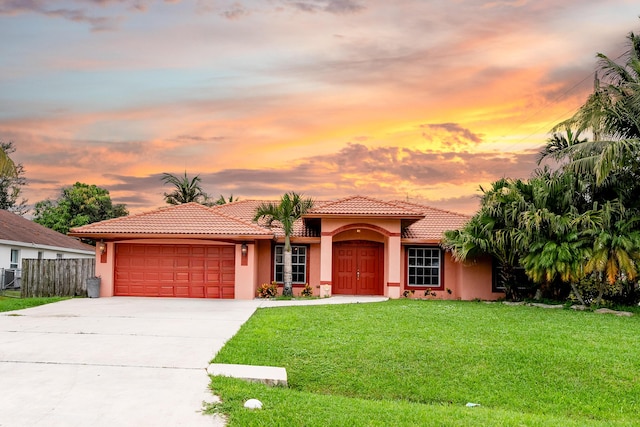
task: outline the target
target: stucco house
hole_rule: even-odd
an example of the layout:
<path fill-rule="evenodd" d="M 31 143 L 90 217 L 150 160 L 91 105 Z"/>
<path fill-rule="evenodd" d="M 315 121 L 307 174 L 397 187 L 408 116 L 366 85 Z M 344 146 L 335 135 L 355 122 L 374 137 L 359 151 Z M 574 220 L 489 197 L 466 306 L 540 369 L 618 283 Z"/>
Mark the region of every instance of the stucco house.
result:
<path fill-rule="evenodd" d="M 22 264 L 22 259 L 50 259 L 73 258 L 95 258 L 95 247 L 85 244 L 74 238 L 65 235 L 45 227 L 21 216 L 5 210 L 0 210 L 0 285 L 19 287 L 20 272 Z"/>
<path fill-rule="evenodd" d="M 456 262 L 439 245 L 445 231 L 459 227 L 468 220 L 467 216 L 418 204 L 398 201 L 385 201 L 363 196 L 353 196 L 338 200 L 318 202 L 302 219 L 296 222 L 292 239 L 294 293 L 299 293 L 307 282 L 317 296 L 344 295 L 383 295 L 397 299 L 407 291 L 413 291 L 416 296 L 428 293 L 430 297 L 448 299 L 496 299 L 505 295 L 492 289 L 492 268 L 490 259 L 478 261 L 469 265 Z M 140 214 L 108 220 L 73 229 L 69 235 L 96 239 L 96 274 L 102 277 L 101 296 L 150 296 L 253 299 L 260 284 L 283 281 L 283 251 L 284 233 L 274 224 L 273 228 L 251 221 L 261 200 L 243 200 L 210 208 L 194 203 L 172 206 Z"/>

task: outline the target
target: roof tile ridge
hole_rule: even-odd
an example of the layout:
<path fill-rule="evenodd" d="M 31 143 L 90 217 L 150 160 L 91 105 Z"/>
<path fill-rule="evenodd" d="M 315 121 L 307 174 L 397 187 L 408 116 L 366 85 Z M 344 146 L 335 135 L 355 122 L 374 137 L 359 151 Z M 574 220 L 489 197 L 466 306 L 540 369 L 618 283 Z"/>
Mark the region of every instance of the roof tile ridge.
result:
<path fill-rule="evenodd" d="M 397 202 L 399 201 L 389 201 L 372 198 L 368 197 L 367 199 L 385 204 L 388 206 L 391 206 L 397 208 L 408 209 L 418 214 L 424 214 L 424 213 L 414 208 L 406 206 L 404 206 L 400 203 Z"/>
<path fill-rule="evenodd" d="M 320 201 L 324 203 L 321 207 L 321 208 L 325 208 L 333 206 L 346 201 L 355 199 L 356 198 L 361 198 L 365 196 L 356 195 L 352 195 L 350 196 L 344 197 L 334 200 L 322 201 Z"/>
<path fill-rule="evenodd" d="M 404 204 L 412 205 L 416 207 L 425 208 L 427 209 L 441 212 L 451 214 L 462 217 L 467 218 L 471 218 L 473 215 L 464 214 L 462 213 L 449 210 L 435 207 L 419 203 L 413 202 L 409 202 L 398 200 L 400 201 L 396 201 L 396 202 Z"/>

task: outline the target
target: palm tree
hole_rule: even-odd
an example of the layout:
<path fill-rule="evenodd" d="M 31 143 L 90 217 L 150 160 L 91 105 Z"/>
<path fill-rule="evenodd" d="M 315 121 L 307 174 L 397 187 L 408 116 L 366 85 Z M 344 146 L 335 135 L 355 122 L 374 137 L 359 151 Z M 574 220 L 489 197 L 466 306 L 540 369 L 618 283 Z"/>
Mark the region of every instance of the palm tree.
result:
<path fill-rule="evenodd" d="M 163 173 L 162 181 L 166 184 L 171 184 L 176 188 L 170 193 L 164 193 L 165 201 L 169 204 L 175 205 L 192 202 L 203 203 L 208 200 L 208 196 L 202 189 L 200 185 L 201 178 L 197 175 L 191 179 L 188 178 L 186 171 L 185 170 L 184 177 L 178 177 L 169 173 Z"/>
<path fill-rule="evenodd" d="M 223 197 L 225 196 L 221 194 L 219 198 L 214 202 L 214 205 L 222 205 L 235 202 L 239 200 L 238 196 L 237 198 L 236 196 L 235 199 L 232 193 L 228 198 Z"/>
<path fill-rule="evenodd" d="M 556 129 L 547 141 L 547 145 L 545 147 L 540 153 L 537 161 L 538 165 L 546 158 L 550 157 L 556 160 L 559 160 L 565 156 L 566 149 L 575 145 L 587 142 L 587 138 L 581 138 L 582 130 L 573 130 L 570 125 L 565 123 L 558 126 L 563 128 L 564 133 Z"/>
<path fill-rule="evenodd" d="M 0 149 L 0 177 L 16 177 L 18 172 L 17 167 L 4 148 L 5 144 L 3 143 Z M 5 145 L 10 147 L 11 142 Z"/>
<path fill-rule="evenodd" d="M 471 260 L 480 255 L 491 255 L 500 267 L 499 272 L 501 281 L 508 299 L 517 299 L 516 291 L 517 287 L 515 270 L 519 265 L 519 259 L 522 253 L 521 241 L 518 237 L 518 215 L 525 207 L 523 194 L 528 192 L 525 183 L 520 180 L 512 180 L 504 178 L 493 183 L 490 189 L 485 191 L 481 186 L 483 193 L 480 209 L 462 229 L 458 230 L 446 231 L 442 246 L 446 249 L 451 251 L 454 258 L 459 261 Z"/>
<path fill-rule="evenodd" d="M 640 258 L 640 231 L 637 226 L 640 221 L 640 217 L 628 211 L 619 203 L 608 202 L 600 209 L 596 208 L 587 214 L 596 216 L 599 225 L 593 244 L 592 254 L 585 266 L 585 272 L 589 273 L 594 272 L 602 274 L 606 277 L 606 282 L 601 280 L 598 296 L 595 304 L 599 305 L 604 292 L 605 284 L 613 285 L 617 280 L 624 279 L 632 281 L 637 277 Z"/>
<path fill-rule="evenodd" d="M 582 130 L 590 130 L 593 135 L 593 141 L 577 144 L 562 150 L 571 160 L 570 168 L 581 173 L 590 172 L 595 174 L 597 184 L 601 185 L 615 173 L 635 173 L 640 165 L 640 37 L 631 32 L 627 37 L 629 46 L 624 62 L 620 64 L 601 53 L 597 54 L 599 72 L 604 81 L 598 79 L 597 73 L 594 84 L 594 90 L 585 103 L 574 116 L 556 127 L 567 126 Z"/>
<path fill-rule="evenodd" d="M 288 296 L 292 296 L 293 292 L 292 283 L 292 262 L 290 238 L 293 232 L 294 223 L 313 207 L 313 200 L 310 198 L 303 198 L 301 195 L 294 192 L 290 192 L 283 195 L 279 203 L 261 203 L 256 209 L 254 217 L 254 222 L 264 218 L 267 226 L 271 227 L 274 221 L 278 222 L 282 228 L 285 237 L 284 256 L 284 280 L 283 295 Z"/>

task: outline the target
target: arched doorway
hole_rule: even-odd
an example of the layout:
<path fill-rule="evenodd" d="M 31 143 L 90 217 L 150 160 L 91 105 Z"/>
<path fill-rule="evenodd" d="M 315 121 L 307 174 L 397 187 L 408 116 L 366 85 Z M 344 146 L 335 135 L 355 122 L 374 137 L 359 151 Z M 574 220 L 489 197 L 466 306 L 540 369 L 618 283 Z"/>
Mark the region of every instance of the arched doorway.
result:
<path fill-rule="evenodd" d="M 335 242 L 333 246 L 333 252 L 332 293 L 346 295 L 384 295 L 383 285 L 384 267 L 384 245 L 378 242 L 355 240 L 351 241 Z"/>

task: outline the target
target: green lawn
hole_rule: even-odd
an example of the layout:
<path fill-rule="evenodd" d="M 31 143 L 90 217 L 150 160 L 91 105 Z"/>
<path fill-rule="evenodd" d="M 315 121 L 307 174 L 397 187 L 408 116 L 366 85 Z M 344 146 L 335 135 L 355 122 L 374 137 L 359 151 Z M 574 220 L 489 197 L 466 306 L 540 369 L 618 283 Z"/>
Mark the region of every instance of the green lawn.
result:
<path fill-rule="evenodd" d="M 61 301 L 69 298 L 64 297 L 59 297 L 37 298 L 20 298 L 13 296 L 0 296 L 0 312 L 4 312 L 9 311 L 18 310 L 41 305 Z"/>
<path fill-rule="evenodd" d="M 309 426 L 342 425 L 438 425 L 637 425 L 640 406 L 640 317 L 627 318 L 566 310 L 549 310 L 533 307 L 451 301 L 418 301 L 405 299 L 372 304 L 269 308 L 259 310 L 226 345 L 215 358 L 215 362 L 283 366 L 288 370 L 289 388 L 273 388 L 225 378 L 213 378 L 212 387 L 224 402 L 216 409 L 229 414 L 230 426 L 271 425 Z M 248 398 L 258 398 L 266 405 L 263 411 L 246 411 L 241 405 Z M 466 408 L 466 402 L 480 403 L 480 407 Z"/>

